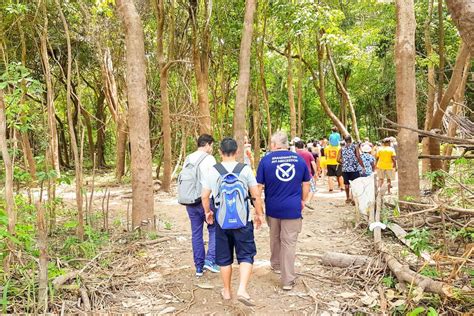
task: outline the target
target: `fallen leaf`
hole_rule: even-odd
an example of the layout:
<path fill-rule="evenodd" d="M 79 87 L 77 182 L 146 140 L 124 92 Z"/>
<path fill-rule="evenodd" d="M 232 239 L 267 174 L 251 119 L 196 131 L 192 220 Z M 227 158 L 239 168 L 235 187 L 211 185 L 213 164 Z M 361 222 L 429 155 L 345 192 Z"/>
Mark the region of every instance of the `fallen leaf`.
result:
<path fill-rule="evenodd" d="M 400 299 L 392 303 L 390 301 L 389 303 L 391 306 L 393 308 L 403 305 L 407 302 L 406 301 L 402 299 Z"/>
<path fill-rule="evenodd" d="M 385 295 L 386 295 L 387 300 L 391 301 L 392 300 L 395 298 L 395 292 L 393 290 L 389 289 L 390 290 L 387 290 Z"/>

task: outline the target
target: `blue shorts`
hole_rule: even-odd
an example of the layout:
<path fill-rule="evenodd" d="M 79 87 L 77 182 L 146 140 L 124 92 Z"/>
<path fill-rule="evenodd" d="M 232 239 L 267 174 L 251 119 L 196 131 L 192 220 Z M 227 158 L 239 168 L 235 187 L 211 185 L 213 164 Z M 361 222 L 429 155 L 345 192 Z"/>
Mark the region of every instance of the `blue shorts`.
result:
<path fill-rule="evenodd" d="M 224 230 L 218 225 L 216 225 L 216 256 L 215 263 L 219 266 L 226 266 L 231 265 L 234 261 L 234 248 L 236 254 L 237 260 L 239 264 L 243 262 L 253 264 L 256 253 L 256 247 L 255 243 L 253 222 L 249 221 L 245 228 Z"/>

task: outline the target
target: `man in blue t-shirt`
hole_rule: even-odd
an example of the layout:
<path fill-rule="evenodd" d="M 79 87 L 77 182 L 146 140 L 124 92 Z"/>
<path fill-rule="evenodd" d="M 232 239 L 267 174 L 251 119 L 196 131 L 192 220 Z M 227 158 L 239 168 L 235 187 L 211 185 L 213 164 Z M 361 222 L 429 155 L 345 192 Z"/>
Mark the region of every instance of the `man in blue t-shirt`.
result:
<path fill-rule="evenodd" d="M 281 273 L 281 281 L 283 290 L 291 290 L 295 283 L 296 275 L 294 265 L 297 239 L 302 227 L 302 209 L 309 193 L 311 176 L 304 160 L 295 153 L 288 150 L 288 138 L 284 132 L 277 132 L 272 136 L 271 145 L 272 152 L 265 156 L 260 162 L 257 172 L 257 181 L 265 190 L 265 202 L 267 221 L 270 228 L 271 267 L 274 272 Z"/>
<path fill-rule="evenodd" d="M 340 135 L 336 126 L 333 126 L 332 129 L 332 131 L 329 137 L 329 142 L 331 146 L 339 146 L 341 139 L 341 135 Z"/>

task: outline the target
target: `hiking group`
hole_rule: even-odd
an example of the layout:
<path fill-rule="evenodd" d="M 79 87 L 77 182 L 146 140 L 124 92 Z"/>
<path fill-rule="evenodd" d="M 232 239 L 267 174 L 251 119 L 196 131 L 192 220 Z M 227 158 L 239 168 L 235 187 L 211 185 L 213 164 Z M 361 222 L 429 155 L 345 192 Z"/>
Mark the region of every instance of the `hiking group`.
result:
<path fill-rule="evenodd" d="M 350 202 L 350 182 L 360 176 L 368 176 L 377 168 L 381 171 L 379 176 L 382 185 L 384 177 L 390 182 L 393 178 L 393 169 L 395 165 L 395 152 L 390 145 L 390 139 L 385 139 L 381 148 L 377 150 L 367 141 L 362 144 L 354 144 L 350 136 L 346 136 L 343 143 L 339 134 L 335 128 L 328 139 L 323 139 L 305 144 L 301 139 L 296 138 L 289 142 L 286 133 L 279 131 L 272 135 L 270 149 L 261 159 L 254 172 L 251 149 L 246 138 L 243 152 L 245 164 L 237 162 L 238 144 L 233 138 L 225 138 L 219 143 L 220 163 L 213 156 L 214 139 L 211 135 L 203 134 L 197 140 L 197 150 L 186 157 L 182 170 L 178 178 L 178 202 L 186 206 L 191 225 L 193 256 L 197 277 L 202 276 L 205 270 L 216 273 L 220 271 L 223 284 L 221 295 L 224 300 L 232 299 L 231 279 L 234 254 L 239 265 L 239 286 L 236 293 L 238 301 L 248 306 L 256 305 L 246 290 L 252 271 L 256 249 L 254 234 L 254 228 L 259 229 L 266 220 L 270 230 L 270 262 L 272 271 L 280 276 L 282 290 L 292 290 L 296 280 L 295 262 L 297 238 L 302 228 L 302 212 L 305 207 L 313 210 L 312 201 L 318 179 L 327 176 L 329 191 L 333 191 L 332 177 L 336 177 L 340 187 L 346 190 L 347 202 Z M 209 237 L 207 253 L 205 249 L 203 234 L 204 224 L 206 224 Z M 253 219 L 250 211 L 252 205 L 254 210 Z"/>

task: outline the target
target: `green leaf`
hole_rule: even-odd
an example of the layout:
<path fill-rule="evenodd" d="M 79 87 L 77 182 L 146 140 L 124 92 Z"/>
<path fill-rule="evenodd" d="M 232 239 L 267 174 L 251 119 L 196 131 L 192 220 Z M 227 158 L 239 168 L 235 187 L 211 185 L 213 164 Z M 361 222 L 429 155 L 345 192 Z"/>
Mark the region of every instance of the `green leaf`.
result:
<path fill-rule="evenodd" d="M 416 316 L 424 312 L 425 310 L 425 308 L 423 307 L 418 307 L 408 313 L 407 316 Z"/>

